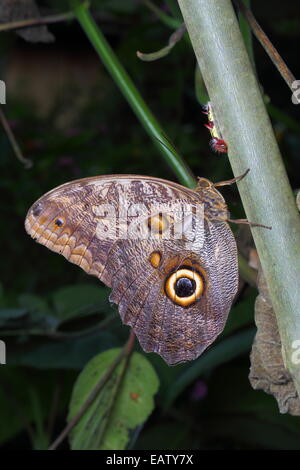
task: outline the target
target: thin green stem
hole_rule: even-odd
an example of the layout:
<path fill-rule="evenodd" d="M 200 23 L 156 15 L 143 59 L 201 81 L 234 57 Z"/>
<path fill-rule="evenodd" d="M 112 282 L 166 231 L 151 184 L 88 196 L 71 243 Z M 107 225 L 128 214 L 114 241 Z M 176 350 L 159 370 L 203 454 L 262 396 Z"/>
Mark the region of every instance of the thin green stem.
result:
<path fill-rule="evenodd" d="M 148 107 L 134 84 L 105 38 L 85 5 L 79 5 L 74 8 L 75 15 L 99 56 L 136 115 L 147 132 L 168 164 L 174 172 L 181 183 L 191 188 L 195 188 L 196 182 L 190 170 L 169 139 L 164 132 L 156 118 Z"/>
<path fill-rule="evenodd" d="M 143 0 L 143 2 L 147 8 L 151 10 L 165 25 L 173 29 L 176 29 L 180 27 L 181 23 L 179 20 L 174 18 L 170 16 L 165 13 L 152 2 L 149 0 Z"/>

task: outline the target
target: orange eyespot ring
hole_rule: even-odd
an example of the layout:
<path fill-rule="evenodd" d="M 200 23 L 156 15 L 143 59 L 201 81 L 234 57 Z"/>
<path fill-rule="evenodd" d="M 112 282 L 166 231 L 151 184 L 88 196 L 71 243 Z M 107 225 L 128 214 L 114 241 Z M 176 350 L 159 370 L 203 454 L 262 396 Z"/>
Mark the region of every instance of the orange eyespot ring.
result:
<path fill-rule="evenodd" d="M 168 228 L 170 224 L 168 219 L 165 215 L 160 212 L 159 214 L 153 216 L 148 218 L 148 227 L 152 234 L 163 234 Z"/>
<path fill-rule="evenodd" d="M 196 302 L 197 299 L 203 294 L 204 290 L 204 280 L 201 274 L 188 266 L 181 266 L 178 270 L 174 272 L 166 279 L 165 286 L 165 290 L 166 294 L 174 303 L 183 307 L 187 307 Z"/>

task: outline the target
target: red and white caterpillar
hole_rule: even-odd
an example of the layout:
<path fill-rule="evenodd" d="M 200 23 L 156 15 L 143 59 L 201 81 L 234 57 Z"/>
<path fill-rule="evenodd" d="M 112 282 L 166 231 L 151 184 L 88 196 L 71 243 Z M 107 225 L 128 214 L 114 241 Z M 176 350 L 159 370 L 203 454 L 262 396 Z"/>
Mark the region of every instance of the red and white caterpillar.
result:
<path fill-rule="evenodd" d="M 207 115 L 208 120 L 208 124 L 205 124 L 205 127 L 209 129 L 212 138 L 210 142 L 210 145 L 213 150 L 219 153 L 227 153 L 227 145 L 225 141 L 223 139 L 217 122 L 213 112 L 211 102 L 209 102 L 202 108 L 204 109 L 203 113 Z"/>

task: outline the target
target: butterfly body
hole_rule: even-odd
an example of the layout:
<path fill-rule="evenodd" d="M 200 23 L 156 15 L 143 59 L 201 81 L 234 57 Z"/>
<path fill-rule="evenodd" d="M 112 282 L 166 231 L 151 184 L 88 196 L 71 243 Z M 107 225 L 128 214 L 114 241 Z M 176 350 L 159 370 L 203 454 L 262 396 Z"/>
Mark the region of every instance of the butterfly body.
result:
<path fill-rule="evenodd" d="M 26 230 L 36 241 L 61 254 L 90 274 L 94 275 L 112 289 L 110 300 L 118 305 L 122 321 L 133 328 L 144 351 L 159 353 L 169 365 L 197 358 L 223 330 L 238 284 L 237 253 L 235 240 L 227 223 L 228 213 L 224 199 L 209 180 L 200 178 L 195 192 L 178 184 L 157 178 L 133 175 L 110 175 L 82 179 L 64 184 L 42 196 L 29 210 L 25 222 Z"/>

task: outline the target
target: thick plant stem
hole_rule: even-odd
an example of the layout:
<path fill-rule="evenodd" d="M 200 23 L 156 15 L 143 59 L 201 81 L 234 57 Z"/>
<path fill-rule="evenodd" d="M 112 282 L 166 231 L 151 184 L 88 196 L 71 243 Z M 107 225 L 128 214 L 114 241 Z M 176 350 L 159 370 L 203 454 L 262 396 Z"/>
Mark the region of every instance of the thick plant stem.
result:
<path fill-rule="evenodd" d="M 258 227 L 252 227 L 252 232 L 269 289 L 279 328 L 284 359 L 287 368 L 293 376 L 297 390 L 300 397 L 300 368 L 295 356 L 296 347 L 300 339 L 300 302 L 299 289 L 300 243 L 300 220 L 293 195 L 267 113 L 242 38 L 234 11 L 230 0 L 178 0 L 191 41 L 222 133 L 228 145 L 228 156 L 235 175 L 240 175 L 249 167 L 251 172 L 238 184 L 240 193 L 247 217 L 250 221 L 271 226 L 273 230 L 268 230 Z"/>
<path fill-rule="evenodd" d="M 85 4 L 80 4 L 74 7 L 74 13 L 87 36 L 117 85 L 121 91 L 143 126 L 150 136 L 168 164 L 177 176 L 181 183 L 191 188 L 195 188 L 196 182 L 190 170 L 162 129 L 159 123 L 146 104 L 136 87 L 105 38 L 95 22 Z"/>

